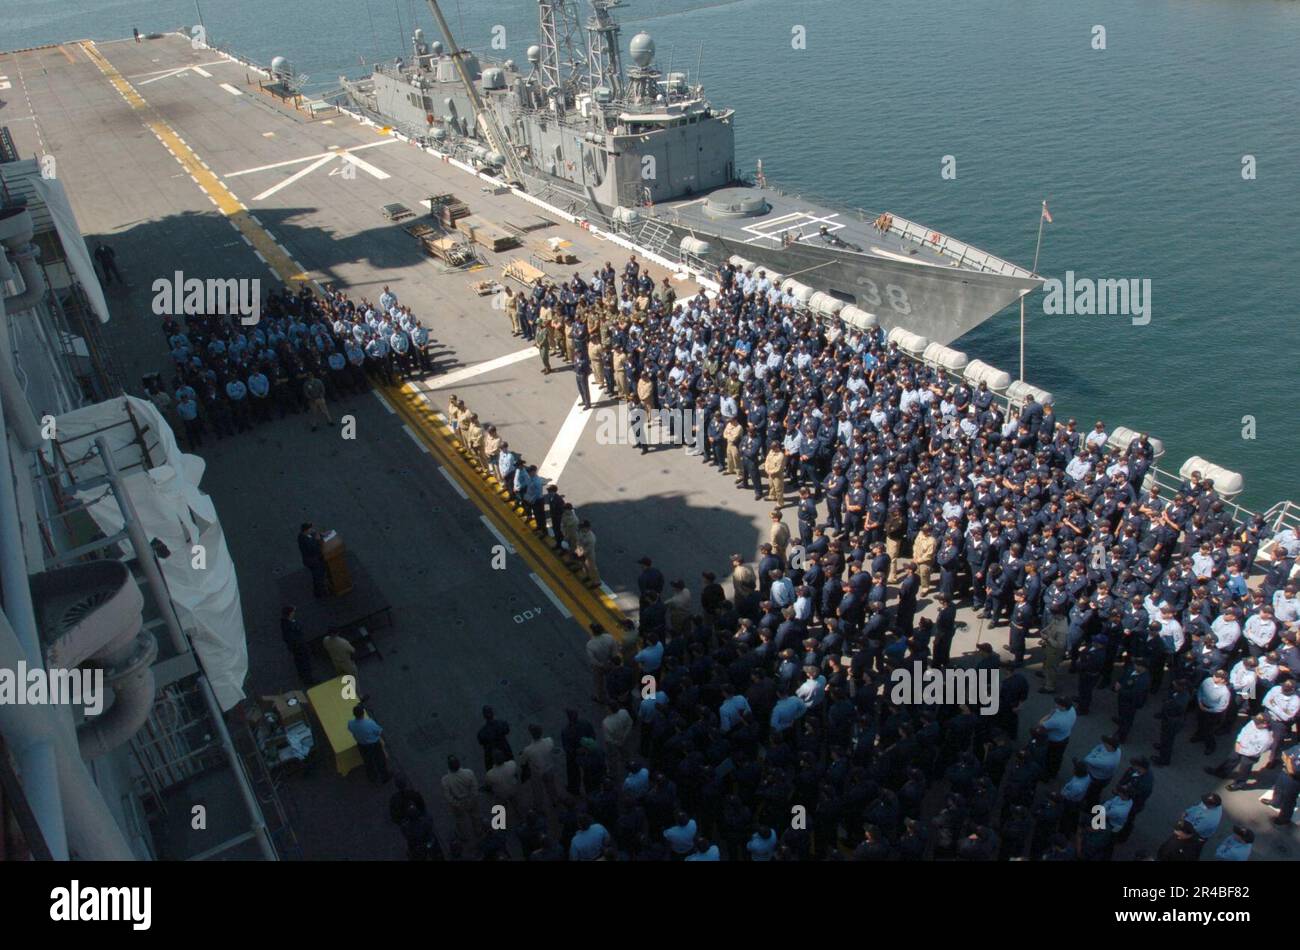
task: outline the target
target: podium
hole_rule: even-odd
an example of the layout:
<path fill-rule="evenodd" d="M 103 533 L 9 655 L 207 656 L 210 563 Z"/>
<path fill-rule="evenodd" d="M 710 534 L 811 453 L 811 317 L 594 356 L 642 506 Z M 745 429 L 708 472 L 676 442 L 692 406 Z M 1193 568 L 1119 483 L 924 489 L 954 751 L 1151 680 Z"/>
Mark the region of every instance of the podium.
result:
<path fill-rule="evenodd" d="M 342 539 L 337 531 L 331 530 L 322 537 L 322 552 L 325 562 L 327 574 L 332 596 L 340 596 L 351 592 L 353 588 L 351 576 L 346 563 L 345 553 L 346 549 Z"/>

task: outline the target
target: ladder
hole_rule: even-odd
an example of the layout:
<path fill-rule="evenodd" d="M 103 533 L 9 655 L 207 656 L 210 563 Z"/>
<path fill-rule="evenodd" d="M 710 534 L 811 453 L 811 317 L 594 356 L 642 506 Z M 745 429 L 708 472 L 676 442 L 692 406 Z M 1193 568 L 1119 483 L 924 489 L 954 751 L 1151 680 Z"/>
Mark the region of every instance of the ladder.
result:
<path fill-rule="evenodd" d="M 639 236 L 639 243 L 648 251 L 655 253 L 661 252 L 671 240 L 673 236 L 672 230 L 666 226 L 652 219 L 647 219 L 642 226 Z"/>

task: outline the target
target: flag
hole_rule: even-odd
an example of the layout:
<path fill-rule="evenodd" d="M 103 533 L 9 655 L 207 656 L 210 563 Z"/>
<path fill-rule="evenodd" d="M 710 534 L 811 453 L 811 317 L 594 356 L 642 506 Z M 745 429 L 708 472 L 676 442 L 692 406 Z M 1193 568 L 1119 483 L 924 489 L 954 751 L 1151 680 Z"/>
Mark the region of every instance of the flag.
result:
<path fill-rule="evenodd" d="M 1053 221 L 1052 217 L 1048 209 L 1045 199 L 1042 203 L 1042 219 L 1051 224 Z"/>

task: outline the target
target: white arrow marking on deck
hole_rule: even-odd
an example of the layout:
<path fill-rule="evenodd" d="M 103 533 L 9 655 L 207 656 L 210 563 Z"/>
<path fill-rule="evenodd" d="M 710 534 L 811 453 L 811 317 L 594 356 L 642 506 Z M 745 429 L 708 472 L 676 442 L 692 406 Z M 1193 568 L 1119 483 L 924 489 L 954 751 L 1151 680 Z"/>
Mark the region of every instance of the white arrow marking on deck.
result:
<path fill-rule="evenodd" d="M 572 618 L 572 614 L 557 597 L 548 585 L 535 573 L 530 573 L 529 577 L 536 584 L 566 620 Z"/>
<path fill-rule="evenodd" d="M 389 174 L 345 151 L 338 152 L 340 158 L 360 168 L 370 174 L 374 177 L 381 180 L 391 177 Z"/>
<path fill-rule="evenodd" d="M 140 86 L 150 84 L 158 81 L 176 76 L 189 71 L 191 67 L 187 67 L 189 66 L 171 70 L 162 74 L 146 80 L 136 83 Z"/>
<path fill-rule="evenodd" d="M 225 174 L 223 178 L 230 178 L 285 167 L 339 154 L 339 150 L 331 150 L 293 159 L 242 170 Z M 349 153 L 393 143 L 396 139 L 387 138 L 351 147 L 340 151 Z"/>
<path fill-rule="evenodd" d="M 282 189 L 292 184 L 318 168 L 333 160 L 334 156 L 332 153 L 323 157 L 268 189 L 257 195 L 251 200 L 260 201 L 273 195 Z"/>
<path fill-rule="evenodd" d="M 446 388 L 482 374 L 490 372 L 539 355 L 535 347 L 530 346 L 522 350 L 464 368 L 424 381 L 427 391 Z"/>

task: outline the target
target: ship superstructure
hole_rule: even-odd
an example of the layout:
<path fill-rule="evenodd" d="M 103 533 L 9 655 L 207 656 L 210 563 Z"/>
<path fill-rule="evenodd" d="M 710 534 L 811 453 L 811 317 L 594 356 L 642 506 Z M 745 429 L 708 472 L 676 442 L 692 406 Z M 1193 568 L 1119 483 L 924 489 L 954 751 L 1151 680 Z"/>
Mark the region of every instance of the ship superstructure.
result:
<path fill-rule="evenodd" d="M 420 29 L 413 34 L 409 56 L 375 67 L 361 81 L 341 78 L 342 94 L 353 107 L 439 149 L 450 151 L 484 171 L 496 172 L 537 197 L 624 234 L 648 250 L 692 264 L 729 259 L 784 276 L 800 301 L 860 323 L 906 328 L 946 344 L 1042 284 L 1032 272 L 942 233 L 889 213 L 844 212 L 770 186 L 760 172 L 750 181 L 739 174 L 735 159 L 735 112 L 712 104 L 687 73 L 658 69 L 654 37 L 637 32 L 624 51 L 614 13 L 621 0 L 590 0 L 590 15 L 581 23 L 574 0 L 538 0 L 540 42 L 526 50 L 526 62 L 487 63 L 457 45 L 436 4 L 430 1 L 447 43 L 428 42 Z"/>

